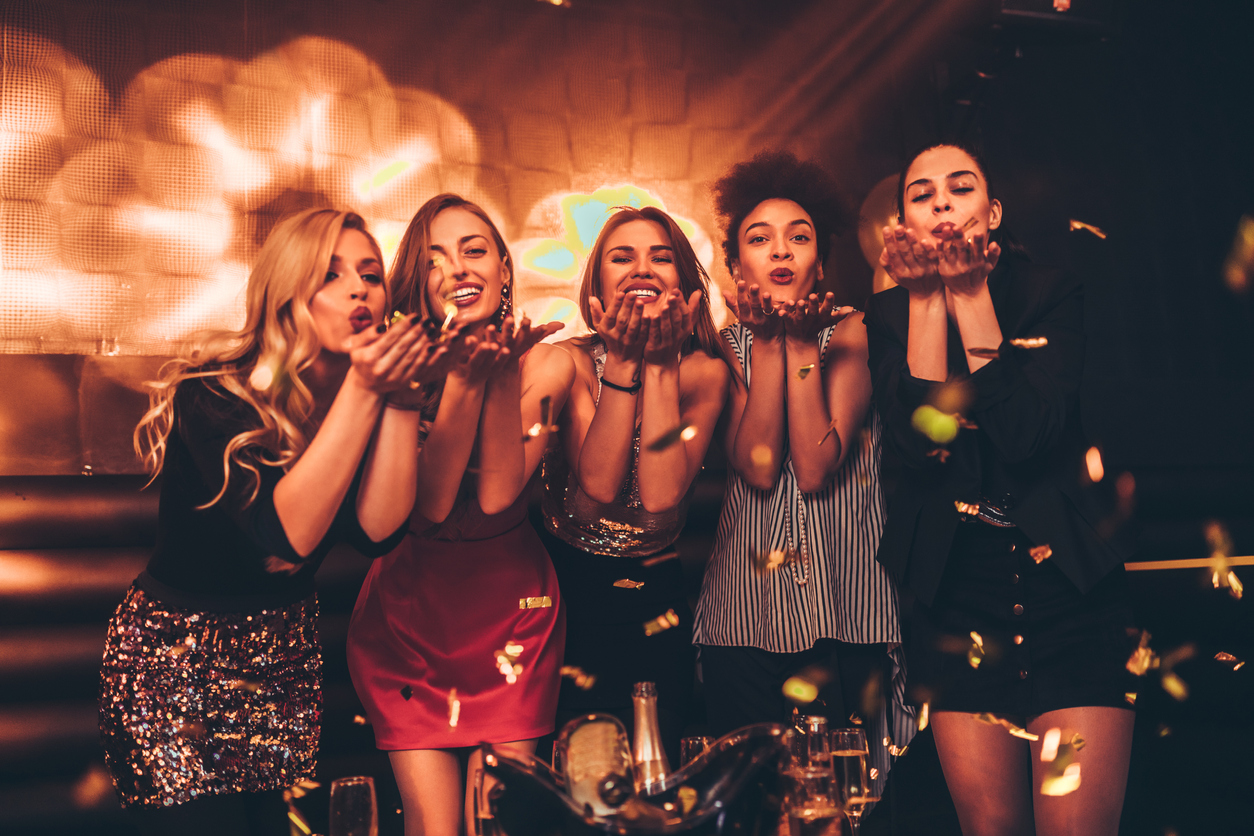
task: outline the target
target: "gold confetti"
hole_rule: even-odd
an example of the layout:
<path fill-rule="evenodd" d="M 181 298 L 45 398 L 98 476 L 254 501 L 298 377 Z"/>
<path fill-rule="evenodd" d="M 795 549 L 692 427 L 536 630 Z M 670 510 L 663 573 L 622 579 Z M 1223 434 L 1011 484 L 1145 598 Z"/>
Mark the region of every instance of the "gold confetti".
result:
<path fill-rule="evenodd" d="M 354 715 L 353 719 L 353 723 L 357 725 L 363 726 L 370 725 L 370 721 L 366 717 L 362 715 Z"/>
<path fill-rule="evenodd" d="M 456 688 L 452 688 L 447 698 L 448 704 L 448 724 L 450 728 L 456 728 L 459 722 L 460 716 L 461 701 L 458 697 Z"/>
<path fill-rule="evenodd" d="M 753 465 L 759 468 L 766 468 L 771 466 L 774 457 L 770 447 L 764 444 L 758 444 L 753 447 L 750 452 L 750 458 Z"/>
<path fill-rule="evenodd" d="M 564 677 L 570 678 L 575 686 L 582 690 L 587 691 L 594 687 L 596 680 L 596 676 L 587 673 L 577 666 L 562 666 L 560 669 L 560 675 Z"/>
<path fill-rule="evenodd" d="M 686 441 L 692 440 L 697 434 L 697 428 L 690 424 L 681 424 L 681 425 L 665 433 L 649 444 L 646 449 L 654 452 L 658 452 L 668 448 L 681 440 Z"/>
<path fill-rule="evenodd" d="M 1125 692 L 1124 697 L 1126 702 L 1131 705 L 1135 706 L 1138 696 L 1137 692 Z"/>
<path fill-rule="evenodd" d="M 1214 659 L 1222 663 L 1233 664 L 1233 671 L 1239 670 L 1245 663 L 1232 654 L 1221 651 L 1214 656 Z"/>
<path fill-rule="evenodd" d="M 301 814 L 295 808 L 289 808 L 287 815 L 291 823 L 295 826 L 298 831 L 306 836 L 312 836 L 313 832 L 311 828 L 306 822 Z"/>
<path fill-rule="evenodd" d="M 912 415 L 911 421 L 913 428 L 937 444 L 946 444 L 953 440 L 957 435 L 959 428 L 955 415 L 944 413 L 930 404 L 924 404 L 916 409 Z"/>
<path fill-rule="evenodd" d="M 693 787 L 687 786 L 681 786 L 677 791 L 677 799 L 680 805 L 681 814 L 686 815 L 694 809 L 698 800 L 698 793 Z"/>
<path fill-rule="evenodd" d="M 268 390 L 273 383 L 275 375 L 273 367 L 267 363 L 266 365 L 259 365 L 255 367 L 249 377 L 249 385 L 255 390 L 260 392 Z"/>
<path fill-rule="evenodd" d="M 828 429 L 824 435 L 819 441 L 817 446 L 822 446 L 828 438 L 836 432 L 836 423 L 834 419 L 829 425 Z"/>
<path fill-rule="evenodd" d="M 1161 683 L 1164 689 L 1174 698 L 1179 701 L 1187 699 L 1189 692 L 1187 685 L 1178 675 L 1173 672 L 1163 672 L 1161 679 Z"/>
<path fill-rule="evenodd" d="M 979 503 L 968 503 L 959 501 L 955 501 L 954 504 L 957 511 L 960 514 L 971 516 L 976 516 L 979 512 Z"/>
<path fill-rule="evenodd" d="M 670 549 L 665 551 L 643 559 L 640 562 L 642 566 L 649 567 L 672 559 L 676 559 L 680 556 L 678 550 Z"/>
<path fill-rule="evenodd" d="M 819 689 L 815 683 L 799 676 L 794 676 L 789 678 L 784 682 L 782 690 L 784 696 L 795 703 L 802 704 L 809 704 L 817 698 Z"/>
<path fill-rule="evenodd" d="M 679 618 L 673 609 L 668 609 L 665 613 L 651 620 L 644 622 L 643 627 L 646 636 L 651 636 L 679 625 Z"/>
<path fill-rule="evenodd" d="M 1100 482 L 1104 477 L 1105 473 L 1101 455 L 1099 449 L 1095 446 L 1089 448 L 1085 455 L 1085 463 L 1089 479 L 1094 483 Z"/>
<path fill-rule="evenodd" d="M 815 364 L 809 364 L 799 367 L 797 374 L 799 379 L 804 380 L 810 373 L 815 368 Z"/>
<path fill-rule="evenodd" d="M 1073 762 L 1066 765 L 1059 774 L 1048 774 L 1042 779 L 1041 790 L 1042 795 L 1055 797 L 1070 794 L 1079 788 L 1081 780 L 1081 765 L 1077 762 Z"/>
<path fill-rule="evenodd" d="M 1159 667 L 1159 658 L 1149 646 L 1152 635 L 1147 631 L 1142 630 L 1137 648 L 1133 651 L 1126 664 L 1126 669 L 1131 673 L 1137 676 L 1143 676 L 1152 668 Z"/>
<path fill-rule="evenodd" d="M 997 359 L 1000 355 L 1000 351 L 998 348 L 978 347 L 966 348 L 967 353 L 973 356 L 986 359 Z"/>
<path fill-rule="evenodd" d="M 1069 231 L 1076 231 L 1083 230 L 1091 233 L 1100 239 L 1105 239 L 1108 234 L 1098 227 L 1075 219 L 1070 219 L 1069 224 Z"/>
<path fill-rule="evenodd" d="M 894 757 L 900 757 L 905 755 L 908 750 L 908 745 L 899 747 L 893 744 L 890 738 L 885 738 L 885 745 L 890 755 Z"/>
<path fill-rule="evenodd" d="M 1043 336 L 1036 337 L 1015 338 L 1008 341 L 1011 346 L 1023 349 L 1035 349 L 1044 347 L 1048 345 L 1048 338 Z"/>
<path fill-rule="evenodd" d="M 551 433 L 559 431 L 560 427 L 550 423 L 551 401 L 550 396 L 543 396 L 540 401 L 540 420 L 527 430 L 521 440 L 525 443 L 546 433 Z"/>
<path fill-rule="evenodd" d="M 761 552 L 754 557 L 755 570 L 760 574 L 769 572 L 794 562 L 798 556 L 794 550 L 788 549 L 777 549 Z"/>
<path fill-rule="evenodd" d="M 1164 737 L 1169 736 L 1172 732 L 1171 728 L 1164 724 L 1160 723 L 1156 728 L 1156 732 L 1159 737 Z"/>
<path fill-rule="evenodd" d="M 395 310 L 391 316 L 389 323 L 390 327 L 395 325 L 402 320 L 407 316 L 398 310 Z"/>
<path fill-rule="evenodd" d="M 1230 290 L 1237 293 L 1245 292 L 1249 287 L 1254 276 L 1254 217 L 1246 215 L 1240 218 L 1231 250 L 1223 266 L 1223 277 Z"/>
<path fill-rule="evenodd" d="M 871 780 L 875 780 L 879 777 L 879 772 L 877 768 L 871 767 L 869 770 L 868 775 Z"/>
<path fill-rule="evenodd" d="M 951 455 L 950 451 L 944 448 L 936 448 L 926 454 L 929 457 L 935 457 L 943 464 L 948 460 Z"/>
<path fill-rule="evenodd" d="M 975 227 L 978 223 L 978 217 L 973 216 L 964 223 L 960 229 L 961 232 L 966 232 Z"/>
<path fill-rule="evenodd" d="M 918 730 L 921 731 L 925 730 L 929 726 L 930 702 L 923 702 L 919 712 L 918 723 Z"/>
<path fill-rule="evenodd" d="M 1029 732 L 1004 718 L 986 712 L 971 715 L 978 721 L 993 725 L 1002 725 L 1012 736 L 1031 741 L 1036 741 L 1040 739 L 1038 735 Z"/>
<path fill-rule="evenodd" d="M 624 578 L 617 580 L 613 583 L 614 587 L 626 589 L 638 589 L 644 586 L 644 582 L 635 581 L 633 580 Z"/>
<path fill-rule="evenodd" d="M 519 598 L 519 609 L 549 608 L 553 606 L 551 596 L 534 596 L 534 597 Z"/>
<path fill-rule="evenodd" d="M 1029 551 L 1030 555 L 1037 565 L 1048 559 L 1052 556 L 1052 548 L 1047 544 L 1039 546 L 1031 547 Z"/>
<path fill-rule="evenodd" d="M 498 671 L 505 677 L 507 684 L 515 684 L 518 676 L 523 673 L 523 666 L 516 663 L 524 649 L 522 645 L 512 642 L 508 642 L 504 650 L 499 650 L 493 653 Z"/>
<path fill-rule="evenodd" d="M 967 660 L 969 664 L 973 669 L 977 669 L 985 657 L 983 642 L 981 634 L 971 630 L 970 635 L 972 641 L 972 645 L 967 653 Z"/>

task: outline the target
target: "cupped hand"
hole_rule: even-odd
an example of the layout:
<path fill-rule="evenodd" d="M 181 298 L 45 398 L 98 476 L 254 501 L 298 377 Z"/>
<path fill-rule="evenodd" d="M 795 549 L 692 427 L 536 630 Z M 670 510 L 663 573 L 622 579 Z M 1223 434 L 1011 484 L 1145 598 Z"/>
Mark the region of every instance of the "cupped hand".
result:
<path fill-rule="evenodd" d="M 753 335 L 754 339 L 776 339 L 783 334 L 783 323 L 778 314 L 777 306 L 773 301 L 769 292 L 763 292 L 758 284 L 748 285 L 743 281 L 737 281 L 737 292 L 734 298 L 725 294 L 724 298 L 727 305 L 737 316 L 741 324 Z"/>
<path fill-rule="evenodd" d="M 915 233 L 901 225 L 882 228 L 884 248 L 880 256 L 880 264 L 897 284 L 906 288 L 912 294 L 929 295 L 940 290 L 942 286 L 938 264 L 940 256 L 938 248 L 929 242 L 920 241 Z"/>
<path fill-rule="evenodd" d="M 987 278 L 999 261 L 1000 247 L 996 242 L 988 242 L 985 232 L 978 233 L 968 240 L 956 226 L 942 231 L 938 273 L 945 287 L 955 294 L 966 295 L 978 292 L 986 286 Z"/>
<path fill-rule="evenodd" d="M 509 351 L 509 355 L 518 360 L 528 351 L 548 337 L 565 327 L 565 324 L 559 321 L 553 321 L 536 326 L 532 324 L 529 318 L 524 315 L 516 324 L 513 317 L 508 317 L 502 325 L 500 340 L 501 345 Z"/>
<path fill-rule="evenodd" d="M 367 389 L 380 394 L 387 394 L 409 388 L 411 381 L 427 382 L 443 373 L 439 363 L 447 352 L 446 346 L 432 340 L 418 322 L 419 317 L 415 315 L 400 320 L 390 328 L 382 324 L 350 337 L 343 347 L 350 357 L 353 371 Z"/>
<path fill-rule="evenodd" d="M 618 291 L 610 301 L 608 309 L 603 307 L 601 301 L 594 296 L 590 301 L 592 318 L 591 327 L 603 341 L 607 354 L 619 360 L 637 363 L 641 358 L 647 338 L 647 332 L 643 324 L 643 314 L 644 302 L 636 295 Z"/>
<path fill-rule="evenodd" d="M 660 365 L 677 362 L 683 344 L 693 332 L 701 291 L 694 291 L 686 302 L 683 298 L 680 290 L 676 289 L 668 293 L 661 309 L 645 317 L 647 337 L 642 356 L 645 363 Z"/>
<path fill-rule="evenodd" d="M 816 293 L 800 300 L 781 303 L 781 313 L 787 338 L 796 341 L 816 341 L 824 328 L 837 324 L 855 310 L 848 306 L 836 307 L 834 293 L 827 292 L 821 300 Z"/>
<path fill-rule="evenodd" d="M 486 383 L 501 367 L 510 361 L 510 350 L 500 342 L 500 335 L 495 326 L 490 325 L 485 328 L 480 336 L 470 336 L 465 339 L 463 350 L 452 366 L 449 373 L 460 378 L 468 385 L 478 385 Z"/>

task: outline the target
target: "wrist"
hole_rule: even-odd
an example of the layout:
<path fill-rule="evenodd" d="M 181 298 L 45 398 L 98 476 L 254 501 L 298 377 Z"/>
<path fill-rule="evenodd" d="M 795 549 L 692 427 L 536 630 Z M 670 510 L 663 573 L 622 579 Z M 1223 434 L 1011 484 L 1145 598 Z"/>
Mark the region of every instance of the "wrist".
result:
<path fill-rule="evenodd" d="M 634 359 L 628 359 L 612 354 L 607 354 L 604 369 L 604 376 L 610 377 L 617 383 L 625 385 L 633 383 L 639 379 L 641 372 L 642 358 Z"/>

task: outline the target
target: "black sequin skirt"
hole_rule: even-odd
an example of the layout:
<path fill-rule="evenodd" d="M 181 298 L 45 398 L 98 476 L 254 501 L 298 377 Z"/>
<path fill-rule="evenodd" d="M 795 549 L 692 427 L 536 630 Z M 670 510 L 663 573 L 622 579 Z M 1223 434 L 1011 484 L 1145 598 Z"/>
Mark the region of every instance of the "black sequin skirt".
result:
<path fill-rule="evenodd" d="M 107 763 L 123 806 L 171 806 L 209 795 L 264 791 L 286 787 L 314 775 L 321 709 L 321 659 L 316 630 L 317 604 L 314 597 L 281 608 L 236 614 L 194 612 L 165 605 L 133 585 L 109 625 L 101 674 L 100 725 Z"/>
<path fill-rule="evenodd" d="M 1029 553 L 1034 544 L 1017 528 L 999 528 L 976 521 L 959 525 L 939 591 L 931 607 L 915 602 L 907 654 L 909 695 L 914 702 L 930 701 L 932 709 L 977 713 L 986 712 L 1023 719 L 1058 709 L 1085 706 L 1131 707 L 1125 694 L 1137 690 L 1136 678 L 1126 670 L 1126 662 L 1138 641 L 1122 566 L 1111 572 L 1086 594 L 1082 594 L 1049 558 L 1037 563 Z"/>

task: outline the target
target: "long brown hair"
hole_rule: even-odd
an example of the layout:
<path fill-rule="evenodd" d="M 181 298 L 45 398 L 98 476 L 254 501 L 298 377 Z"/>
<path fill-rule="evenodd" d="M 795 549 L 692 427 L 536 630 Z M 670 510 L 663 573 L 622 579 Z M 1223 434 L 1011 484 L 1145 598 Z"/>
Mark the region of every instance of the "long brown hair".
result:
<path fill-rule="evenodd" d="M 250 406 L 260 418 L 261 426 L 238 434 L 229 441 L 223 453 L 223 486 L 204 507 L 212 506 L 224 496 L 234 468 L 245 471 L 252 490 L 246 502 L 254 501 L 260 484 L 258 465 L 287 467 L 305 451 L 315 429 L 311 419 L 315 406 L 313 396 L 299 375 L 315 361 L 321 350 L 309 304 L 323 284 L 338 239 L 343 230 L 354 229 L 365 235 L 381 264 L 381 250 L 360 216 L 351 212 L 315 207 L 280 220 L 261 249 L 247 285 L 245 325 L 238 331 L 212 331 L 201 335 L 193 352 L 163 366 L 160 380 L 149 383 L 150 407 L 134 431 L 133 444 L 155 478 L 163 466 L 169 436 L 175 425 L 174 400 L 180 382 L 200 377 Z"/>
<path fill-rule="evenodd" d="M 685 356 L 699 349 L 712 358 L 723 360 L 733 369 L 738 367 L 730 352 L 730 348 L 714 324 L 709 298 L 711 280 L 695 253 L 687 237 L 670 215 L 656 207 L 646 206 L 640 208 L 620 207 L 604 224 L 585 263 L 579 297 L 579 309 L 586 325 L 592 329 L 591 298 L 601 296 L 600 275 L 607 240 L 616 229 L 630 222 L 640 220 L 653 222 L 662 227 L 670 239 L 679 281 L 679 288 L 685 303 L 694 291 L 701 291 L 693 331 L 681 348 L 681 354 Z M 595 333 L 579 338 L 579 345 L 588 346 L 600 339 Z"/>

